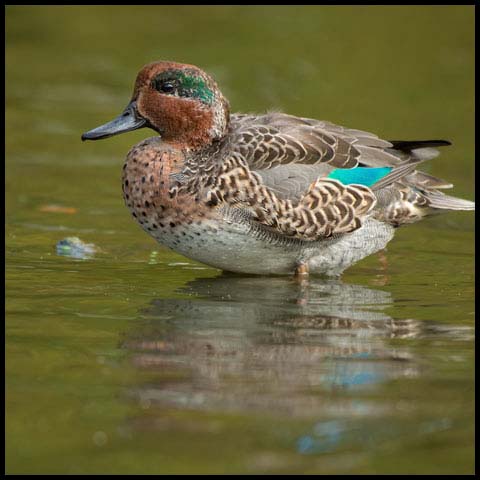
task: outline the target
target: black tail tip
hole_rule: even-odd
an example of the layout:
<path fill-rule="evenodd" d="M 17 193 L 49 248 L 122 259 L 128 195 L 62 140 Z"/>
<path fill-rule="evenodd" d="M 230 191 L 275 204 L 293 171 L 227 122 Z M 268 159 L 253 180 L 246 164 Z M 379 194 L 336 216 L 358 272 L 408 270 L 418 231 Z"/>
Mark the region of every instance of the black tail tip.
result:
<path fill-rule="evenodd" d="M 415 149 L 433 147 L 449 146 L 453 144 L 447 140 L 426 140 L 406 141 L 402 141 L 390 140 L 394 148 L 398 150 L 409 152 Z"/>

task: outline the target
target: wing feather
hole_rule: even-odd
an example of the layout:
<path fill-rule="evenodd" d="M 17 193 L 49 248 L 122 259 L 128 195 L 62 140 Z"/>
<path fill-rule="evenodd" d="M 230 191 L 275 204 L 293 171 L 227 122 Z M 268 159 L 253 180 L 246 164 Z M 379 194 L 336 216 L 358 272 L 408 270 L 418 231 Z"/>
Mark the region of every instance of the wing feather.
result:
<path fill-rule="evenodd" d="M 282 113 L 273 112 L 263 115 L 233 114 L 231 120 L 233 147 L 244 159 L 250 169 L 260 172 L 268 180 L 268 171 L 276 168 L 295 165 L 312 166 L 329 165 L 326 170 L 319 170 L 325 177 L 333 168 L 353 168 L 357 166 L 378 167 L 390 166 L 395 167 L 409 163 L 415 164 L 419 161 L 433 158 L 439 153 L 433 147 L 448 145 L 451 143 L 442 140 L 413 142 L 409 141 L 387 141 L 370 132 L 345 127 L 326 121 L 294 116 Z M 450 183 L 414 169 L 404 177 L 404 182 L 414 187 L 451 188 Z M 300 175 L 301 169 L 292 169 L 289 184 L 307 186 Z M 285 188 L 288 182 L 283 181 L 282 195 L 289 195 Z M 293 180 L 293 171 L 298 175 L 298 181 Z M 295 186 L 292 191 L 293 197 L 297 194 Z"/>

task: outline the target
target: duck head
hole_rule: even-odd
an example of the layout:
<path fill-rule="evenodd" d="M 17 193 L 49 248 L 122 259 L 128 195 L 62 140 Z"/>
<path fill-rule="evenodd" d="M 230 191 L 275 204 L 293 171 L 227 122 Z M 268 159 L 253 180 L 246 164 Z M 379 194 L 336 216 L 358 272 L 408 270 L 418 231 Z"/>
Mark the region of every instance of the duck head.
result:
<path fill-rule="evenodd" d="M 164 141 L 179 144 L 187 148 L 196 149 L 222 138 L 226 132 L 229 119 L 229 105 L 213 79 L 196 66 L 164 61 L 149 63 L 141 69 L 137 76 L 131 100 L 121 115 L 113 120 L 82 135 L 82 140 L 96 140 L 145 127 L 156 130 Z"/>

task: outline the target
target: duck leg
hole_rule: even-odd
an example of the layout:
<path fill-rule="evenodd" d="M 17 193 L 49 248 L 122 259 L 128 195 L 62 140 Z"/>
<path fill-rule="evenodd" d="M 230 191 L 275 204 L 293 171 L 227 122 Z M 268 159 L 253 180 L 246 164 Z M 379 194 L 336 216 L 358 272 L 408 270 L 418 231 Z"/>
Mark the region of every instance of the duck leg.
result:
<path fill-rule="evenodd" d="M 381 267 L 381 269 L 385 271 L 388 270 L 388 260 L 385 249 L 381 249 L 377 254 L 377 257 L 379 260 Z"/>
<path fill-rule="evenodd" d="M 294 276 L 297 277 L 301 277 L 303 278 L 308 277 L 309 273 L 309 268 L 307 263 L 299 263 L 296 268 L 295 271 Z"/>

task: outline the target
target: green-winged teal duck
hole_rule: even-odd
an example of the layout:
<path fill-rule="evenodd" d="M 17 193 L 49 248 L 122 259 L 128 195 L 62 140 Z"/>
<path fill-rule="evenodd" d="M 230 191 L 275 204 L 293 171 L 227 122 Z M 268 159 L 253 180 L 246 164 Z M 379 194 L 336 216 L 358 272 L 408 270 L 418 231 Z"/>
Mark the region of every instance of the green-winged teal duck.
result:
<path fill-rule="evenodd" d="M 357 261 L 384 248 L 392 238 L 396 227 L 421 220 L 425 216 L 446 210 L 475 210 L 473 202 L 445 195 L 440 190 L 452 187 L 450 183 L 417 170 L 417 165 L 438 155 L 436 148 L 450 143 L 443 140 L 415 141 L 385 141 L 370 133 L 340 126 L 327 122 L 280 113 L 254 114 L 230 114 L 229 104 L 212 78 L 196 66 L 162 61 L 148 64 L 138 73 L 131 101 L 120 116 L 108 123 L 83 134 L 82 139 L 94 140 L 145 127 L 155 130 L 159 134 L 135 145 L 128 154 L 123 172 L 123 191 L 126 205 L 142 227 L 159 242 L 188 257 L 223 270 L 256 274 L 308 273 L 338 275 Z"/>

